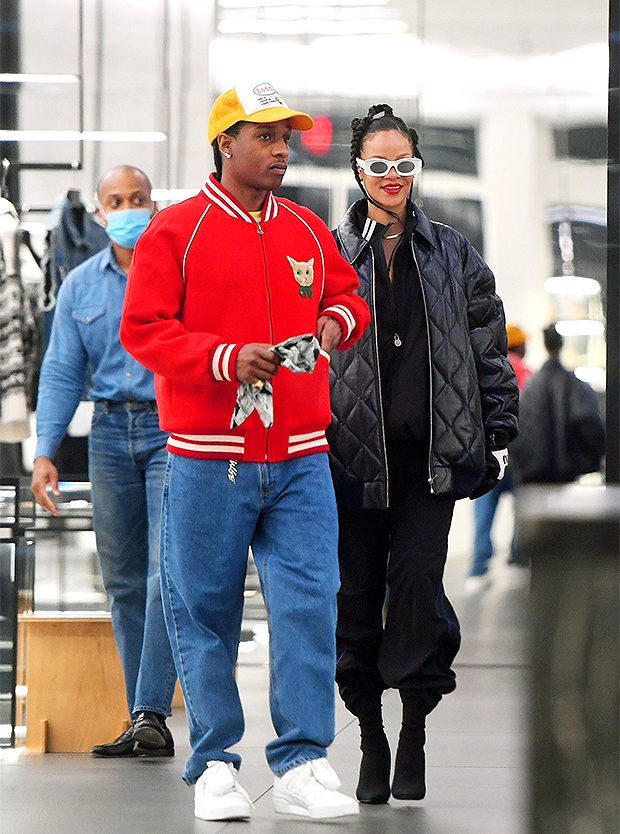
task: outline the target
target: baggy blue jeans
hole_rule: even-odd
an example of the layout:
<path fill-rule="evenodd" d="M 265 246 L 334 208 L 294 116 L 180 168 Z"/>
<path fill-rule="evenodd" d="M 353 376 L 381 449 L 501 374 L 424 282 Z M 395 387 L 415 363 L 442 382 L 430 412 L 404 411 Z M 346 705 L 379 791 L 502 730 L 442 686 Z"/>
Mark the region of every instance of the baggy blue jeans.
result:
<path fill-rule="evenodd" d="M 163 483 L 167 456 L 166 446 L 167 436 L 159 427 L 157 413 L 143 404 L 116 404 L 96 403 L 89 440 L 89 476 L 92 484 L 93 524 L 104 586 L 110 598 L 112 625 L 123 669 L 129 713 L 150 709 L 168 717 L 176 678 L 176 673 L 162 610 L 159 569 L 159 540 Z"/>
<path fill-rule="evenodd" d="M 242 707 L 234 675 L 242 619 L 248 548 L 252 548 L 268 616 L 270 636 L 270 712 L 277 738 L 267 744 L 266 753 L 270 768 L 279 775 L 304 762 L 323 757 L 334 736 L 336 595 L 339 583 L 337 555 L 337 516 L 333 489 L 326 452 L 273 463 L 257 463 L 191 458 L 170 453 L 165 480 L 161 540 L 162 589 L 164 609 L 178 674 L 184 695 L 192 749 L 182 778 L 193 785 L 211 760 L 231 762 L 238 768 L 242 757 L 228 749 L 241 739 L 245 728 Z"/>
<path fill-rule="evenodd" d="M 512 471 L 509 467 L 504 477 L 488 493 L 474 500 L 474 521 L 475 525 L 474 540 L 474 551 L 469 576 L 483 576 L 490 570 L 488 564 L 492 557 L 494 549 L 491 535 L 493 523 L 500 498 L 506 492 L 515 492 L 515 481 Z M 516 529 L 511 542 L 508 564 L 521 565 L 527 564 L 520 555 L 517 546 Z"/>

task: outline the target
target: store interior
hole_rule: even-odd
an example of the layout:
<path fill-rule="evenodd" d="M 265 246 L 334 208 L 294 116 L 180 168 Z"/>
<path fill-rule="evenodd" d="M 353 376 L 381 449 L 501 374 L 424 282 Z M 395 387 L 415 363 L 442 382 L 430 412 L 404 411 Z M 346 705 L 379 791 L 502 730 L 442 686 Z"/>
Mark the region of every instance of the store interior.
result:
<path fill-rule="evenodd" d="M 197 192 L 214 167 L 205 126 L 214 96 L 240 82 L 269 81 L 290 104 L 317 117 L 313 137 L 295 137 L 281 194 L 312 208 L 332 229 L 359 193 L 349 166 L 349 122 L 374 103 L 386 102 L 419 132 L 425 167 L 416 182 L 415 198 L 428 215 L 465 233 L 492 268 L 508 319 L 528 333 L 527 362 L 535 370 L 545 359 L 541 330 L 552 321 L 565 338 L 563 361 L 598 392 L 602 413 L 618 400 L 617 324 L 607 313 L 618 306 L 618 272 L 610 284 L 608 209 L 609 14 L 609 0 L 469 0 L 306 0 L 0 0 L 0 151 L 3 197 L 15 206 L 22 232 L 21 277 L 30 336 L 20 349 L 29 360 L 26 411 L 19 426 L 0 433 L 0 613 L 31 607 L 34 611 L 99 614 L 109 610 L 97 566 L 84 455 L 90 405 L 84 403 L 70 430 L 59 522 L 34 509 L 27 487 L 36 438 L 36 370 L 49 328 L 62 266 L 54 262 L 53 242 L 63 208 L 73 207 L 80 223 L 93 220 L 100 174 L 119 164 L 135 165 L 149 173 L 160 208 Z M 512 579 L 505 564 L 513 527 L 513 505 L 509 497 L 500 504 L 492 588 L 483 596 L 470 597 L 463 590 L 473 539 L 471 501 L 458 502 L 450 540 L 446 587 L 463 627 L 463 647 L 456 667 L 460 684 L 429 725 L 429 793 L 425 802 L 366 809 L 355 824 L 322 824 L 322 830 L 409 832 L 416 834 L 551 834 L 562 829 L 538 827 L 532 810 L 529 682 L 531 671 L 528 588 Z M 29 834 L 40 831 L 199 832 L 217 828 L 192 819 L 190 794 L 179 778 L 189 743 L 182 705 L 172 717 L 178 755 L 164 766 L 117 762 L 95 763 L 86 755 L 26 753 L 27 695 L 19 681 L 15 638 L 0 634 L 0 833 Z M 238 671 L 248 728 L 242 744 L 248 788 L 258 810 L 250 831 L 290 831 L 292 821 L 277 819 L 270 808 L 270 777 L 261 751 L 269 735 L 265 617 L 259 583 L 250 561 L 246 586 L 246 608 Z M 348 793 L 354 791 L 359 752 L 356 725 L 339 702 L 333 760 Z M 570 834 L 608 834 L 609 805 L 599 818 L 580 816 Z M 399 729 L 396 700 L 387 720 L 392 734 Z M 586 483 L 600 489 L 603 472 Z M 229 822 L 216 830 L 242 828 Z"/>

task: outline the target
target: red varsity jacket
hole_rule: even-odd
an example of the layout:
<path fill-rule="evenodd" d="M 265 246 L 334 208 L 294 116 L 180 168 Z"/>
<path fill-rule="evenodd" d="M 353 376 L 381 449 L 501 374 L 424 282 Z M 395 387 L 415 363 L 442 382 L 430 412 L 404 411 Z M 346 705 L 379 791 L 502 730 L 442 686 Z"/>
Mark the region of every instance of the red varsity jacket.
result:
<path fill-rule="evenodd" d="M 282 367 L 272 381 L 274 424 L 266 430 L 255 411 L 236 429 L 229 428 L 239 386 L 235 373 L 237 353 L 244 344 L 255 342 L 276 344 L 292 336 L 315 332 L 318 316 L 325 314 L 337 319 L 344 335 L 338 348 L 344 350 L 357 340 L 369 323 L 368 305 L 355 293 L 359 281 L 354 270 L 340 255 L 331 234 L 323 222 L 310 210 L 268 193 L 259 223 L 211 176 L 198 195 L 158 212 L 136 244 L 130 269 L 120 329 L 121 343 L 136 359 L 155 372 L 155 386 L 161 428 L 170 433 L 169 450 L 182 455 L 253 461 L 275 461 L 326 450 L 325 429 L 330 420 L 328 373 L 329 356 L 321 351 L 313 373 L 294 373 Z"/>

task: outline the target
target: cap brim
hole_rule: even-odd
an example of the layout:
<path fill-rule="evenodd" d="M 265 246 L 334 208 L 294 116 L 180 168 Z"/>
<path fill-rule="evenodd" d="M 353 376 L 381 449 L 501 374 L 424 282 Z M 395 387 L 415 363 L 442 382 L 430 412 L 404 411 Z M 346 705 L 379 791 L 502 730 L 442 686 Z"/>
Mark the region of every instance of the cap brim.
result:
<path fill-rule="evenodd" d="M 284 107 L 275 107 L 271 108 L 266 108 L 244 117 L 243 121 L 261 124 L 266 124 L 284 120 L 290 120 L 293 128 L 302 131 L 308 130 L 313 127 L 314 122 L 312 118 L 307 114 Z"/>

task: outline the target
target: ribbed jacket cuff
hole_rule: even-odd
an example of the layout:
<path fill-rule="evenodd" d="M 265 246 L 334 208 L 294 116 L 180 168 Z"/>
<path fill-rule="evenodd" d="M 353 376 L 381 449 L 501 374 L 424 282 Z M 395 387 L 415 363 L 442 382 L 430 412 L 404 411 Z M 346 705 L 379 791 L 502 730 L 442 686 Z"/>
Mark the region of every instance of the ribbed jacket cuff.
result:
<path fill-rule="evenodd" d="M 355 328 L 356 322 L 352 312 L 344 305 L 340 304 L 336 304 L 321 311 L 320 315 L 326 315 L 332 317 L 338 321 L 341 326 L 343 335 L 341 342 L 346 342 L 351 336 Z"/>
<path fill-rule="evenodd" d="M 507 447 L 510 440 L 510 437 L 507 431 L 503 429 L 493 429 L 487 433 L 487 444 L 492 451 L 500 450 Z"/>
<path fill-rule="evenodd" d="M 209 368 L 210 374 L 214 381 L 218 382 L 223 381 L 236 381 L 236 363 L 237 355 L 242 346 L 241 344 L 230 344 L 224 343 L 217 346 L 211 354 Z"/>

